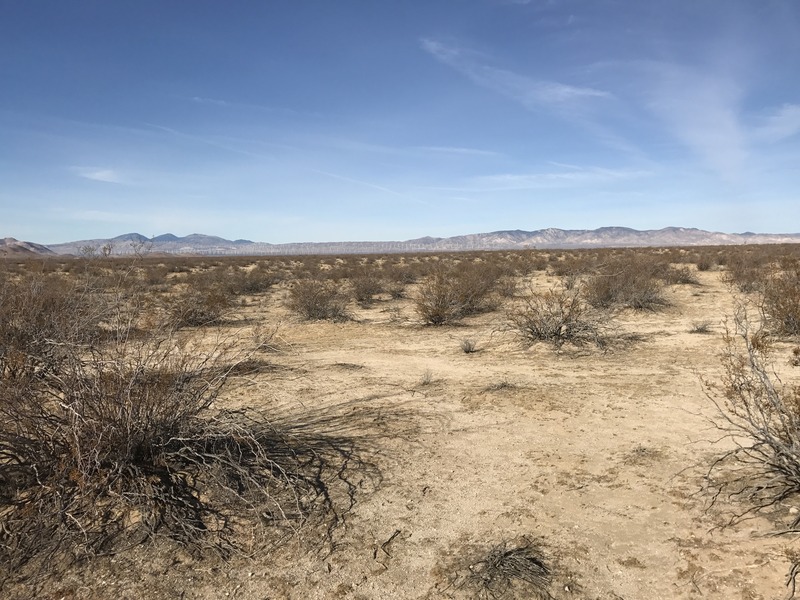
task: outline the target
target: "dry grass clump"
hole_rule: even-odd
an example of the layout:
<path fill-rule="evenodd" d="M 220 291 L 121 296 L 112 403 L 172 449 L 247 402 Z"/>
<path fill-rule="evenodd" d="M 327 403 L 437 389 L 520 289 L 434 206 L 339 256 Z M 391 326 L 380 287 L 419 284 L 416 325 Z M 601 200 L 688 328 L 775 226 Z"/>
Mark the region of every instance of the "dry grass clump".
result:
<path fill-rule="evenodd" d="M 559 349 L 565 344 L 580 346 L 591 344 L 604 348 L 608 343 L 609 313 L 597 310 L 587 304 L 583 299 L 581 291 L 577 286 L 570 289 L 564 288 L 557 288 L 542 292 L 532 291 L 507 312 L 507 318 L 511 329 L 521 337 L 526 344 L 546 342 Z"/>
<path fill-rule="evenodd" d="M 553 576 L 539 545 L 525 538 L 511 541 L 503 541 L 469 558 L 468 563 L 462 570 L 464 574 L 458 573 L 451 578 L 453 586 L 468 592 L 474 597 L 483 599 L 526 598 L 549 600 L 553 597 L 550 592 Z"/>
<path fill-rule="evenodd" d="M 702 321 L 693 322 L 691 327 L 688 333 L 697 334 L 708 334 L 712 332 L 711 324 L 707 319 Z"/>
<path fill-rule="evenodd" d="M 325 320 L 342 321 L 350 318 L 347 308 L 349 297 L 342 289 L 340 284 L 332 280 L 310 279 L 306 279 L 295 282 L 289 292 L 287 306 L 303 318 L 307 320 Z"/>

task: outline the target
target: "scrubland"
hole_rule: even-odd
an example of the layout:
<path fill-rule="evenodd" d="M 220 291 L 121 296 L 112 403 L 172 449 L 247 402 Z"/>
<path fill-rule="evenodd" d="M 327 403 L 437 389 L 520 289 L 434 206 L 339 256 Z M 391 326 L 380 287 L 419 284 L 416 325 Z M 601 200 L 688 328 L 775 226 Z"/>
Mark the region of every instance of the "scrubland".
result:
<path fill-rule="evenodd" d="M 0 261 L 0 594 L 7 598 L 292 598 L 552 598 L 556 599 L 723 598 L 766 599 L 792 596 L 800 556 L 800 247 L 779 245 L 656 249 L 542 250 L 451 254 L 224 258 L 153 256 L 113 259 L 94 252 L 82 257 Z"/>

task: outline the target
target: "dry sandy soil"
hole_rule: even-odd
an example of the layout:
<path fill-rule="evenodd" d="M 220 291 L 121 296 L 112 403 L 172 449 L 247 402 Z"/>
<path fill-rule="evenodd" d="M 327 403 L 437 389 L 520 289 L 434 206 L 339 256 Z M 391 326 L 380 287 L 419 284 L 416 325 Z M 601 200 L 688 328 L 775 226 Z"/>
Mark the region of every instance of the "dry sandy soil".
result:
<path fill-rule="evenodd" d="M 711 425 L 717 415 L 700 379 L 720 379 L 723 319 L 733 311 L 733 295 L 714 271 L 698 273 L 702 284 L 669 287 L 672 306 L 656 312 L 623 312 L 618 319 L 624 331 L 644 334 L 642 341 L 606 352 L 590 349 L 556 351 L 544 344 L 526 348 L 505 326 L 503 310 L 466 319 L 459 326 L 427 327 L 420 324 L 411 299 L 382 300 L 367 308 L 353 308 L 354 320 L 338 323 L 300 321 L 285 309 L 281 291 L 249 300 L 237 325 L 244 340 L 255 322 L 280 323 L 276 351 L 263 355 L 270 367 L 234 383 L 225 402 L 288 411 L 352 411 L 355 427 L 380 432 L 367 442 L 377 473 L 366 479 L 345 524 L 335 532 L 335 547 L 320 542 L 321 531 L 308 528 L 270 554 L 251 560 L 196 564 L 188 557 L 145 548 L 99 562 L 87 572 L 66 578 L 44 597 L 63 598 L 409 599 L 482 597 L 467 580 L 493 545 L 535 541 L 553 574 L 552 598 L 602 599 L 770 599 L 783 597 L 794 546 L 790 537 L 770 537 L 776 521 L 797 509 L 778 505 L 774 515 L 723 527 L 742 506 L 724 498 L 712 506 L 701 484 L 710 463 L 726 446 L 710 443 L 720 435 Z M 785 365 L 791 345 L 777 347 L 778 367 L 796 380 L 799 370 Z M 477 352 L 465 353 L 459 345 L 465 337 L 476 341 Z M 556 281 L 539 272 L 534 282 L 544 290 Z M 708 334 L 689 333 L 694 324 L 708 321 Z M 531 598 L 532 594 L 521 588 L 505 597 Z"/>

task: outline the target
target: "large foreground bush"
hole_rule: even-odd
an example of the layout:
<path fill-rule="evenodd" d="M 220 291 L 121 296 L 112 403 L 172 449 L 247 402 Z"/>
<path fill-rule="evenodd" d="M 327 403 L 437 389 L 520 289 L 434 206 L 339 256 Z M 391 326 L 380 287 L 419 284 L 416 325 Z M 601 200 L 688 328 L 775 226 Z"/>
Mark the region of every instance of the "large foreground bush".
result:
<path fill-rule="evenodd" d="M 720 385 L 707 384 L 707 394 L 719 410 L 715 425 L 722 433 L 721 441 L 729 442 L 730 448 L 715 459 L 707 473 L 706 487 L 715 502 L 722 500 L 734 501 L 743 507 L 730 518 L 733 523 L 757 513 L 780 510 L 785 502 L 796 504 L 800 498 L 800 388 L 782 383 L 770 366 L 769 348 L 763 328 L 755 326 L 744 310 L 740 309 L 733 319 L 732 327 L 726 332 L 723 357 L 724 375 Z M 797 533 L 800 529 L 800 517 L 779 513 L 778 519 L 789 517 L 789 522 L 779 526 L 781 533 Z M 788 580 L 792 588 L 800 567 L 796 563 Z"/>
<path fill-rule="evenodd" d="M 173 329 L 137 330 L 147 304 L 128 289 L 95 291 L 87 281 L 25 276 L 0 286 L 0 583 L 51 573 L 87 556 L 115 552 L 143 541 L 166 540 L 199 552 L 211 551 L 223 555 L 252 549 L 274 525 L 297 527 L 313 514 L 333 514 L 330 524 L 338 518 L 329 487 L 329 478 L 346 483 L 345 497 L 352 501 L 354 485 L 349 483 L 348 468 L 359 462 L 350 438 L 319 431 L 310 420 L 295 422 L 258 412 L 217 408 L 216 401 L 242 359 L 224 339 L 208 334 L 196 344 Z"/>

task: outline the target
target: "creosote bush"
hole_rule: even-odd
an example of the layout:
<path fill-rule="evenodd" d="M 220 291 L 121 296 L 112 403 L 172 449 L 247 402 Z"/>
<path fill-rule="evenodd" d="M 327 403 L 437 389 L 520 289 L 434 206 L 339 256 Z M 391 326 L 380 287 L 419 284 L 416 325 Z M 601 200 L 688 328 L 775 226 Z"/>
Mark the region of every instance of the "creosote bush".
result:
<path fill-rule="evenodd" d="M 490 310 L 496 307 L 496 303 L 492 297 L 498 282 L 503 273 L 491 265 L 483 263 L 463 262 L 453 266 L 439 266 L 419 285 L 415 305 L 417 312 L 425 323 L 431 325 L 442 325 L 457 321 L 467 316 Z"/>
<path fill-rule="evenodd" d="M 587 300 L 593 307 L 604 308 L 619 306 L 640 310 L 653 310 L 670 304 L 665 295 L 662 279 L 665 267 L 664 263 L 656 258 L 631 252 L 609 260 L 597 269 L 596 273 L 587 279 L 585 286 L 585 295 Z"/>
<path fill-rule="evenodd" d="M 294 283 L 290 291 L 287 306 L 306 320 L 332 320 L 337 321 L 346 320 L 350 317 L 347 308 L 349 297 L 341 288 L 340 284 L 332 280 L 310 279 L 304 279 Z"/>
<path fill-rule="evenodd" d="M 567 343 L 576 346 L 592 344 L 602 347 L 607 346 L 610 315 L 589 306 L 583 299 L 580 288 L 556 288 L 543 292 L 532 291 L 507 312 L 507 317 L 511 330 L 518 334 L 527 345 L 541 342 L 551 343 L 557 350 Z"/>
<path fill-rule="evenodd" d="M 747 293 L 762 291 L 769 261 L 769 257 L 765 253 L 752 250 L 742 250 L 738 252 L 729 254 L 725 262 L 726 267 L 721 279 L 727 284 L 737 288 L 740 292 Z"/>

